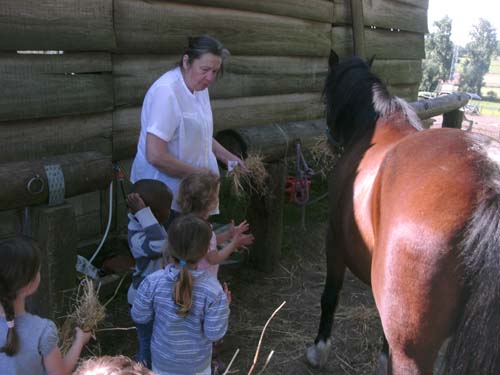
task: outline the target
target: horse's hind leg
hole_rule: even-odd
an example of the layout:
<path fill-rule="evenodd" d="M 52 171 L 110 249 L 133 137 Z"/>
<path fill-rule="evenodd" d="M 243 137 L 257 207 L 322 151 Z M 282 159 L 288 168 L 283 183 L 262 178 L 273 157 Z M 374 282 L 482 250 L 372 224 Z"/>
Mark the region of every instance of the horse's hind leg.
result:
<path fill-rule="evenodd" d="M 311 365 L 321 367 L 326 363 L 330 346 L 330 337 L 332 329 L 334 313 L 338 303 L 339 294 L 342 287 L 345 271 L 345 263 L 342 256 L 338 252 L 333 243 L 332 232 L 330 229 L 327 234 L 326 241 L 327 267 L 327 275 L 324 289 L 321 300 L 321 314 L 319 330 L 313 346 L 309 347 L 307 353 L 307 359 Z"/>

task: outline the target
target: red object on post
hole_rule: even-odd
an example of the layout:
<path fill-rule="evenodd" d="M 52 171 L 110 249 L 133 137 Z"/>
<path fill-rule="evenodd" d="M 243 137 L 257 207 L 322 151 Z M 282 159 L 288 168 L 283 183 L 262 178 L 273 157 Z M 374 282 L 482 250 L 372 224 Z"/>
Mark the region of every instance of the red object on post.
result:
<path fill-rule="evenodd" d="M 298 180 L 292 176 L 288 176 L 287 181 L 285 185 L 285 193 L 287 194 L 289 202 L 292 203 L 302 204 L 308 195 L 311 185 L 311 180 L 309 179 L 306 180 L 306 186 L 304 186 L 304 182 L 302 180 Z M 303 192 L 306 192 L 305 196 L 303 196 Z"/>

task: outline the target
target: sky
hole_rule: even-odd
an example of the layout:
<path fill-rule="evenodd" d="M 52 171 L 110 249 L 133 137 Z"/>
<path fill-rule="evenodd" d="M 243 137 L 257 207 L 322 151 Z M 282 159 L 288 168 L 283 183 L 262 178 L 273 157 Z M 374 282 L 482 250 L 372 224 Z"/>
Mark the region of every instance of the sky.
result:
<path fill-rule="evenodd" d="M 428 19 L 429 31 L 434 31 L 433 22 L 441 19 L 447 14 L 452 20 L 452 33 L 451 38 L 454 43 L 463 46 L 471 40 L 469 35 L 473 25 L 477 24 L 480 17 L 488 20 L 497 31 L 497 39 L 500 39 L 500 1 L 496 0 L 429 0 Z"/>

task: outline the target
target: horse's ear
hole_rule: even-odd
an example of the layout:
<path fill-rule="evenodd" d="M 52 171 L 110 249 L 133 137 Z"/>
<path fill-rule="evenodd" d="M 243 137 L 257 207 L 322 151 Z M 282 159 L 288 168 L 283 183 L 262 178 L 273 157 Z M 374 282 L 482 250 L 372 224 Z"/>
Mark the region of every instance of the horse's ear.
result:
<path fill-rule="evenodd" d="M 335 50 L 331 50 L 330 52 L 329 59 L 329 67 L 332 68 L 337 65 L 338 65 L 339 61 L 339 57 L 338 56 L 334 51 Z"/>
<path fill-rule="evenodd" d="M 375 59 L 375 55 L 373 55 L 367 62 L 369 67 L 371 68 Z"/>

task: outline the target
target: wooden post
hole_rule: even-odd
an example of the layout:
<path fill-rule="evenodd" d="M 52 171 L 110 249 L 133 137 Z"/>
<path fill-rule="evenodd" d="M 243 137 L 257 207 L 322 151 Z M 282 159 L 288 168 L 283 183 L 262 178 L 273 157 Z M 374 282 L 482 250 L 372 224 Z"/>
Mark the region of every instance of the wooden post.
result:
<path fill-rule="evenodd" d="M 76 252 L 78 238 L 74 211 L 71 204 L 65 203 L 57 206 L 38 206 L 30 209 L 31 227 L 32 236 L 40 248 L 42 261 L 41 270 L 41 282 L 38 291 L 30 299 L 28 305 L 30 312 L 45 317 L 53 319 L 64 315 L 64 297 L 63 292 L 76 287 Z"/>
<path fill-rule="evenodd" d="M 363 4 L 362 0 L 351 0 L 352 24 L 353 30 L 353 34 L 354 54 L 360 58 L 365 59 L 365 48 L 364 25 Z"/>
<path fill-rule="evenodd" d="M 442 127 L 453 128 L 461 129 L 462 123 L 464 119 L 464 111 L 457 109 L 450 112 L 444 113 L 443 112 L 443 116 Z"/>
<path fill-rule="evenodd" d="M 277 265 L 281 252 L 283 228 L 283 212 L 285 183 L 287 172 L 286 164 L 284 160 L 270 164 L 267 169 L 269 174 L 268 188 L 270 189 L 264 197 L 253 193 L 250 200 L 251 204 L 248 210 L 248 220 L 251 226 L 251 230 L 255 237 L 255 241 L 250 252 L 250 260 L 255 264 L 256 268 L 265 272 L 271 272 Z"/>

